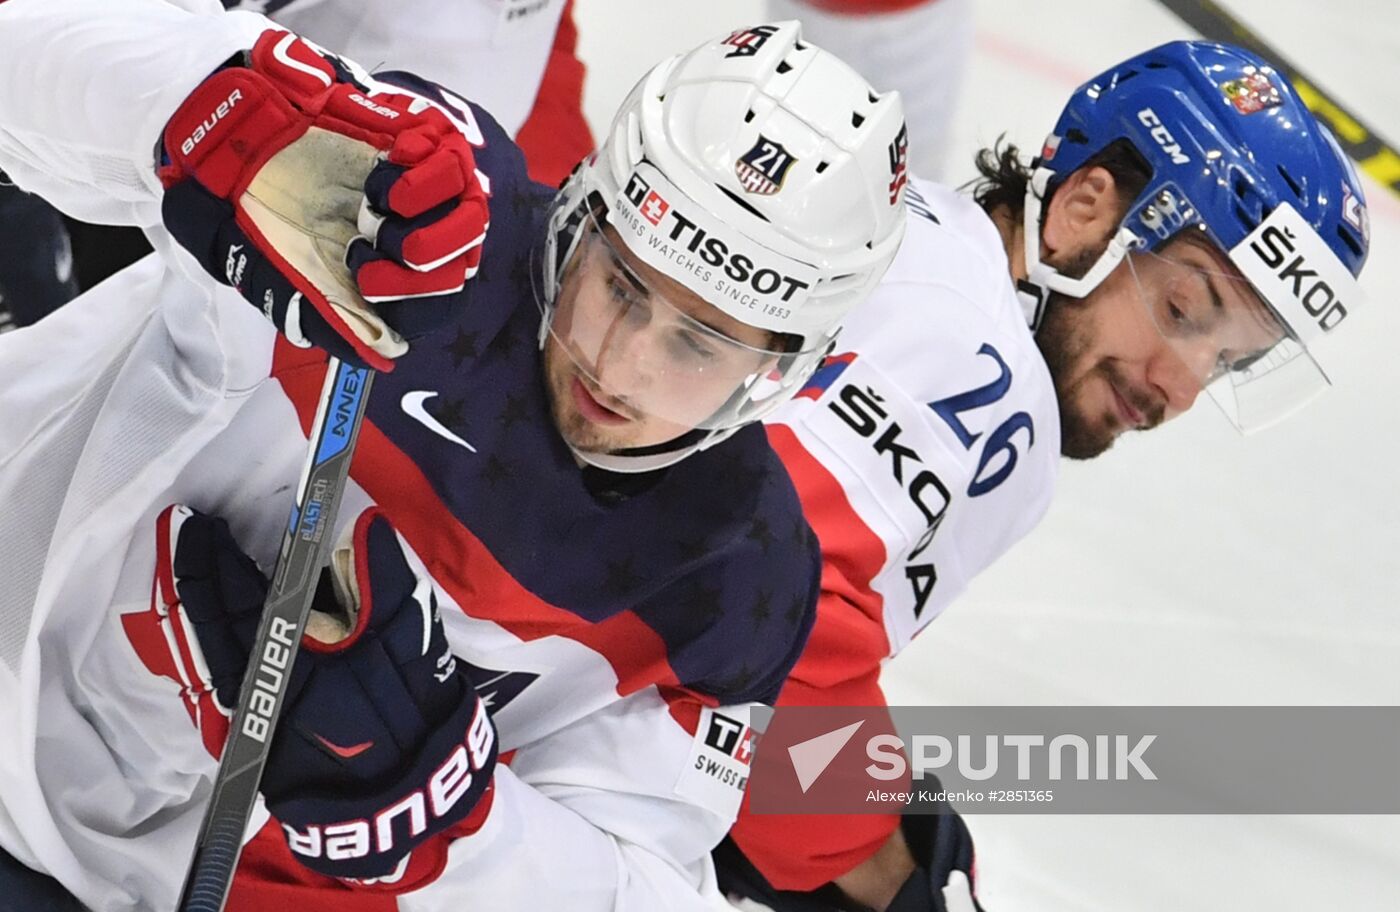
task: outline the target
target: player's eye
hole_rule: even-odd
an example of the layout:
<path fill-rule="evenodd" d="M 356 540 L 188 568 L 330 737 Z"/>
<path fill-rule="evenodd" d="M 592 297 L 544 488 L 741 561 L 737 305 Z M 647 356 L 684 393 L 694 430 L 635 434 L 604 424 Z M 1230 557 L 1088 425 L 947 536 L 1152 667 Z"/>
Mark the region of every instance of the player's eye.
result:
<path fill-rule="evenodd" d="M 1198 323 L 1193 314 L 1199 313 L 1199 306 L 1181 296 L 1174 296 L 1167 299 L 1165 309 L 1167 317 L 1167 328 L 1182 335 L 1196 335 L 1205 332 L 1204 328 Z"/>
<path fill-rule="evenodd" d="M 636 308 L 642 308 L 647 304 L 646 296 L 640 293 L 622 276 L 614 271 L 608 278 L 607 285 L 609 297 L 613 302 L 621 307 Z"/>
<path fill-rule="evenodd" d="M 675 346 L 680 356 L 685 359 L 694 362 L 708 362 L 714 360 L 718 355 L 715 347 L 698 333 L 687 329 L 680 329 L 673 336 Z"/>

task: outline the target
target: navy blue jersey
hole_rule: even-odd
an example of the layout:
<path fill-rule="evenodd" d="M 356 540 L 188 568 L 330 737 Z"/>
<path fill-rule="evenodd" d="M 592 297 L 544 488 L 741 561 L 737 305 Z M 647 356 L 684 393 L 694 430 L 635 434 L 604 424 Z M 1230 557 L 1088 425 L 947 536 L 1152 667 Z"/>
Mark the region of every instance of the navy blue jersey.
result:
<path fill-rule="evenodd" d="M 772 700 L 798 655 L 812 621 L 820 569 L 818 548 L 785 471 L 757 425 L 642 480 L 580 468 L 550 418 L 539 340 L 542 317 L 531 284 L 531 257 L 552 192 L 527 180 L 522 154 L 485 112 L 472 107 L 487 143 L 476 150 L 478 167 L 490 180 L 491 225 L 467 306 L 455 324 L 419 343 L 376 383 L 352 477 L 382 506 L 465 612 L 533 633 L 575 631 L 613 662 L 623 693 L 652 684 L 684 687 L 720 704 Z M 274 370 L 306 418 L 311 414 L 323 372 L 320 356 L 281 346 Z M 379 76 L 424 92 L 424 84 L 401 77 Z"/>

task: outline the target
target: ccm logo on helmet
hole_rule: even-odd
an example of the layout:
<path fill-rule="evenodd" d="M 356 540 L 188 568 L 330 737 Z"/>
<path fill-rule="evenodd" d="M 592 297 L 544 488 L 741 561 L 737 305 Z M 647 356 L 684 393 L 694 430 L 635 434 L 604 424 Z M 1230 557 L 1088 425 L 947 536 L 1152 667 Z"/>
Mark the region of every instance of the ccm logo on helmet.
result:
<path fill-rule="evenodd" d="M 770 295 L 781 291 L 780 300 L 787 303 L 797 291 L 809 288 L 811 284 L 768 267 L 757 268 L 753 259 L 743 253 L 731 252 L 723 239 L 714 236 L 686 217 L 654 191 L 644 179 L 634 172 L 629 179 L 624 195 L 647 221 L 667 232 L 668 240 L 680 244 L 708 265 L 721 268 L 731 280 L 748 284 L 757 294 Z M 669 230 L 663 224 L 669 216 Z"/>
<path fill-rule="evenodd" d="M 1158 115 L 1149 107 L 1138 112 L 1138 119 L 1145 126 L 1149 128 L 1152 137 L 1170 157 L 1174 164 L 1186 164 L 1190 162 L 1190 158 L 1184 154 L 1181 147 L 1163 124 Z"/>
<path fill-rule="evenodd" d="M 1256 240 L 1250 244 L 1250 248 L 1278 278 L 1289 286 L 1292 295 L 1310 315 L 1318 319 L 1318 325 L 1325 331 L 1330 331 L 1347 316 L 1347 309 L 1328 282 L 1320 277 L 1316 270 L 1308 268 L 1305 258 L 1295 250 L 1295 235 L 1291 230 L 1271 225 L 1265 228 Z"/>
<path fill-rule="evenodd" d="M 479 776 L 490 765 L 495 733 L 483 704 L 479 699 L 463 741 L 431 775 L 427 783 L 374 814 L 367 820 L 363 818 L 324 826 L 310 824 L 304 833 L 287 824 L 282 824 L 292 852 L 308 857 L 347 860 L 376 855 L 394 855 L 397 831 L 410 840 L 426 832 L 429 815 L 434 819 L 445 817 L 464 796 L 484 789 L 488 778 Z"/>

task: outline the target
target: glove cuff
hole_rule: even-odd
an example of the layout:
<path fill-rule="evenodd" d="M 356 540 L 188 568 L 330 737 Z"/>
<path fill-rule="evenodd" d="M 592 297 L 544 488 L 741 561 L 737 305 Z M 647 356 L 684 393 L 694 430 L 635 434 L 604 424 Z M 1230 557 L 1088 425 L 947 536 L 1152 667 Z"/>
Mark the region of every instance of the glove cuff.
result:
<path fill-rule="evenodd" d="M 261 165 L 277 151 L 304 133 L 311 123 L 263 75 L 236 65 L 218 70 L 198 86 L 172 116 L 163 134 L 164 158 L 170 163 L 159 169 L 158 175 L 166 189 L 190 175 L 217 197 L 236 198 Z"/>

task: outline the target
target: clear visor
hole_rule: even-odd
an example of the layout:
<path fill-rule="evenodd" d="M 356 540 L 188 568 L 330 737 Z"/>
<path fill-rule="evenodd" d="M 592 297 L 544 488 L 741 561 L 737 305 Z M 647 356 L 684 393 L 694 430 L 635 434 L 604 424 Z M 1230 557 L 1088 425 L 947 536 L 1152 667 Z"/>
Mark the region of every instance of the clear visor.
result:
<path fill-rule="evenodd" d="M 803 365 L 821 353 L 817 351 L 784 351 L 784 337 L 740 323 L 672 280 L 667 279 L 626 253 L 613 229 L 589 214 L 581 220 L 579 241 L 560 278 L 548 332 L 581 371 L 588 395 L 606 410 L 627 419 L 654 418 L 676 425 L 678 434 L 693 430 L 723 430 L 753 421 L 789 395 L 791 386 L 806 377 Z"/>
<path fill-rule="evenodd" d="M 1329 382 L 1322 370 L 1253 287 L 1206 236 L 1201 232 L 1176 238 L 1153 253 L 1133 252 L 1125 258 L 1148 313 L 1176 359 L 1165 382 L 1189 387 L 1192 395 L 1204 389 L 1240 431 L 1252 432 L 1287 417 L 1325 389 Z"/>

